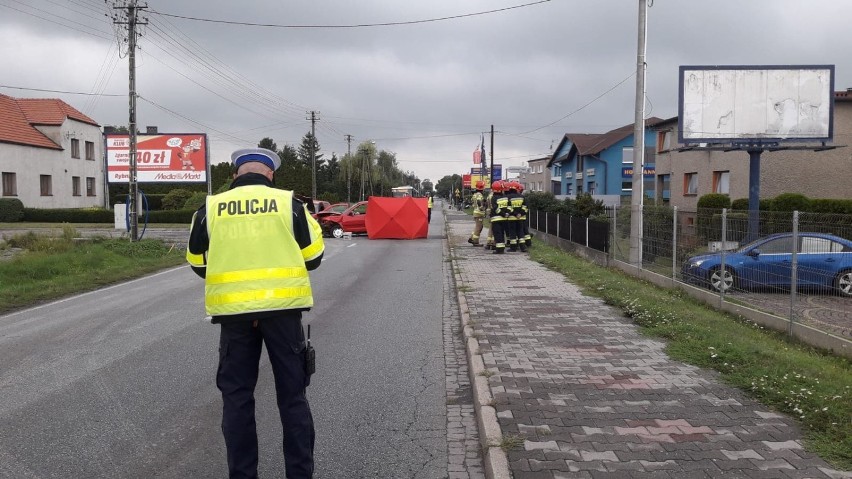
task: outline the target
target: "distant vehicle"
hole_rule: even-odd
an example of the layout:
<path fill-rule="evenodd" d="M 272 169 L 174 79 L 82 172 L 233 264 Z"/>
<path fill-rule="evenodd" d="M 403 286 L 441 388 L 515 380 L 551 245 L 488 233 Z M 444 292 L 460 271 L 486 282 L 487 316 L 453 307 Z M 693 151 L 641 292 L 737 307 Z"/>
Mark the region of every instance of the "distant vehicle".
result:
<path fill-rule="evenodd" d="M 413 196 L 414 190 L 413 186 L 402 186 L 398 187 L 394 187 L 391 189 L 393 197 L 409 197 Z"/>
<path fill-rule="evenodd" d="M 337 203 L 329 206 L 323 210 L 311 215 L 318 220 L 326 217 L 332 215 L 339 215 L 351 206 L 349 203 L 342 202 L 344 203 Z"/>
<path fill-rule="evenodd" d="M 362 233 L 366 233 L 367 201 L 361 201 L 351 206 L 340 214 L 327 216 L 320 221 L 324 234 L 337 238 L 341 238 L 346 232 L 355 234 Z"/>
<path fill-rule="evenodd" d="M 685 281 L 704 285 L 716 291 L 727 291 L 732 288 L 789 287 L 791 282 L 793 241 L 792 233 L 782 233 L 768 236 L 748 244 L 735 251 L 726 252 L 724 270 L 721 264 L 721 253 L 705 254 L 689 258 L 682 267 L 682 274 Z M 852 241 L 833 235 L 818 233 L 799 233 L 796 246 L 797 256 L 796 284 L 798 288 L 830 288 L 841 296 L 852 297 Z"/>
<path fill-rule="evenodd" d="M 322 211 L 332 205 L 331 204 L 330 202 L 321 200 L 313 199 L 313 204 L 314 208 L 313 211 L 314 213 Z"/>

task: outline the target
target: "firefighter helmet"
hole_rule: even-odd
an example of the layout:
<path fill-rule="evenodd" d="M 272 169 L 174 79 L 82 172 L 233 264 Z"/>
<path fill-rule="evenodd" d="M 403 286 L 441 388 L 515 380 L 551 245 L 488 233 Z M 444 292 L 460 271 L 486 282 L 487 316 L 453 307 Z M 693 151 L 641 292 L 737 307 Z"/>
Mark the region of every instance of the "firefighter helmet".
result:
<path fill-rule="evenodd" d="M 475 189 L 478 190 L 483 190 L 485 185 L 484 186 L 484 181 L 480 180 L 475 183 Z"/>
<path fill-rule="evenodd" d="M 504 186 L 505 189 L 511 191 L 517 191 L 518 187 L 516 182 L 514 181 L 507 181 L 505 185 Z"/>
<path fill-rule="evenodd" d="M 494 181 L 492 185 L 492 191 L 496 193 L 502 193 L 504 188 L 503 182 L 499 180 L 498 181 Z"/>

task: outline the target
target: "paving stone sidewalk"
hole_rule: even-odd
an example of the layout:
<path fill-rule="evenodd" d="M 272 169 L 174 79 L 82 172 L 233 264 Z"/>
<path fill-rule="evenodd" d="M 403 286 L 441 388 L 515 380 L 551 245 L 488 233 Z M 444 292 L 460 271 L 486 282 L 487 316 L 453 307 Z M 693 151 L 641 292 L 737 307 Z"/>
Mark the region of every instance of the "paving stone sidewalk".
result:
<path fill-rule="evenodd" d="M 517 479 L 602 478 L 695 478 L 738 477 L 751 478 L 851 478 L 852 474 L 833 470 L 826 462 L 803 449 L 801 433 L 791 419 L 768 410 L 736 389 L 724 385 L 715 373 L 672 360 L 664 352 L 663 342 L 643 336 L 630 320 L 598 299 L 584 296 L 575 285 L 518 252 L 498 256 L 465 243 L 472 224 L 469 216 L 447 215 L 450 248 L 461 282 L 457 284 L 467 302 L 486 369 L 495 374 L 488 379 L 503 437 L 518 437 L 523 441 L 507 453 L 512 476 Z"/>

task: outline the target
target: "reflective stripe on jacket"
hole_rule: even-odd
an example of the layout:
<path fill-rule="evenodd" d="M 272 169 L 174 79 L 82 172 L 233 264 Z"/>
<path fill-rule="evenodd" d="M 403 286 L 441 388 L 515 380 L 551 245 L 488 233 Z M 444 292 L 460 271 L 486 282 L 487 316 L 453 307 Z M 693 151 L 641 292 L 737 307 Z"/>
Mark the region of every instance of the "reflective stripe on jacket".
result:
<path fill-rule="evenodd" d="M 305 261 L 322 253 L 324 249 L 321 236 L 308 217 L 312 240 L 312 244 L 301 250 L 293 234 L 293 192 L 257 185 L 247 185 L 207 198 L 206 215 L 209 243 L 205 284 L 205 303 L 207 314 L 212 316 L 240 314 L 252 312 L 310 308 L 313 304 L 312 292 Z"/>
<path fill-rule="evenodd" d="M 501 194 L 493 194 L 491 202 L 491 221 L 503 221 L 507 220 L 511 213 L 511 208 L 509 203 L 509 199 Z"/>

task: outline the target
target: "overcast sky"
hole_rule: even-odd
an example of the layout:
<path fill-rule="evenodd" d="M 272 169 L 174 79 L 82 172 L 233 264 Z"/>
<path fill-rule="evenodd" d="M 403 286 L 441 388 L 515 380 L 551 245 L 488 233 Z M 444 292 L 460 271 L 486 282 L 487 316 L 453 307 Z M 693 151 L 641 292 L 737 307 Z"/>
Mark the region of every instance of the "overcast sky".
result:
<path fill-rule="evenodd" d="M 634 122 L 638 0 L 554 0 L 499 12 L 417 24 L 352 28 L 270 28 L 188 20 L 162 14 L 239 22 L 292 25 L 350 25 L 418 21 L 525 5 L 536 0 L 431 0 L 424 2 L 393 0 L 249 0 L 214 2 L 199 0 L 150 0 L 137 56 L 138 126 L 157 125 L 161 132 L 206 132 L 210 138 L 212 163 L 226 162 L 230 151 L 271 136 L 278 144 L 298 144 L 310 127 L 307 110 L 318 110 L 317 136 L 324 154 L 346 154 L 345 134 L 353 135 L 352 151 L 362 141 L 375 141 L 378 148 L 396 153 L 401 169 L 435 181 L 448 174 L 466 172 L 472 165 L 472 152 L 493 123 L 495 130 L 495 163 L 521 167 L 530 159 L 548 155 L 566 132 L 595 134 Z M 835 64 L 835 90 L 852 87 L 852 57 L 849 53 L 848 0 L 655 0 L 649 9 L 647 63 L 648 115 L 666 118 L 676 116 L 678 65 L 797 64 Z M 103 125 L 127 125 L 128 68 L 125 43 L 119 51 L 111 18 L 113 2 L 100 0 L 0 0 L 0 86 L 0 92 L 15 97 L 60 97 Z M 11 89 L 7 86 L 122 95 L 98 97 Z"/>

